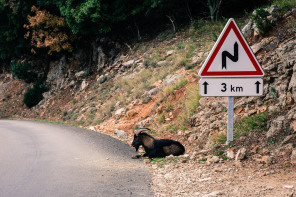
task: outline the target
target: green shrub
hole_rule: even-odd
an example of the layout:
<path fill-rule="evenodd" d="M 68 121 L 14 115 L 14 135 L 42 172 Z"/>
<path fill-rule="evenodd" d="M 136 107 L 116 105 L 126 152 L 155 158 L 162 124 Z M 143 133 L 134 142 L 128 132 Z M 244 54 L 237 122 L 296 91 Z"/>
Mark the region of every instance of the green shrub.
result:
<path fill-rule="evenodd" d="M 270 29 L 272 24 L 271 23 L 267 18 L 268 14 L 269 15 L 268 11 L 267 11 L 262 8 L 259 8 L 255 10 L 254 14 L 251 15 L 251 18 L 252 20 L 256 25 L 259 31 L 259 34 L 262 36 Z"/>
<path fill-rule="evenodd" d="M 279 5 L 281 9 L 280 12 L 283 14 L 292 9 L 296 6 L 296 1 L 294 0 L 274 0 L 272 3 L 272 5 Z"/>
<path fill-rule="evenodd" d="M 43 98 L 42 92 L 43 93 L 49 90 L 48 89 L 44 84 L 40 82 L 35 82 L 33 88 L 29 88 L 25 94 L 24 93 L 24 97 L 23 101 L 26 106 L 30 108 L 31 108 L 38 104 Z"/>
<path fill-rule="evenodd" d="M 24 63 L 14 62 L 12 63 L 11 64 L 11 68 L 10 66 L 13 76 L 14 76 L 18 79 L 24 80 L 27 83 L 31 83 L 36 81 L 37 79 L 37 74 L 31 71 L 29 71 L 31 67 L 31 65 L 27 63 Z"/>
<path fill-rule="evenodd" d="M 269 117 L 268 112 L 262 112 L 264 113 L 253 115 L 255 116 L 250 117 L 246 117 L 242 119 L 234 125 L 234 132 L 235 138 L 245 135 L 249 132 L 259 132 L 265 130 L 266 130 L 267 126 L 268 118 Z"/>

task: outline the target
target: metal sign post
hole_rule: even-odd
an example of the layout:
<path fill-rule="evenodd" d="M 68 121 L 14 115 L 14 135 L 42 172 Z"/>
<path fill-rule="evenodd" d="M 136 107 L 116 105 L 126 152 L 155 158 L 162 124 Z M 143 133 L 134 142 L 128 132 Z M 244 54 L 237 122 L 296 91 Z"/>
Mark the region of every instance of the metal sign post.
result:
<path fill-rule="evenodd" d="M 228 99 L 228 114 L 227 131 L 227 139 L 226 143 L 228 146 L 230 142 L 233 141 L 233 131 L 234 115 L 234 98 L 233 96 L 229 96 Z"/>

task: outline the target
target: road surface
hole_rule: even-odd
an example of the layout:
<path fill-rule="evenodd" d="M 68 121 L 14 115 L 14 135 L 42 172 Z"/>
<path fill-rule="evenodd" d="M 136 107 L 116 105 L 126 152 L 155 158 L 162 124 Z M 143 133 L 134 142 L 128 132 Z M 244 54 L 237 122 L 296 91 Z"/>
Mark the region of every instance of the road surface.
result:
<path fill-rule="evenodd" d="M 0 197 L 59 197 L 86 196 L 111 197 L 118 196 L 122 197 L 129 196 L 151 196 L 153 195 L 149 187 L 150 181 L 149 171 L 140 160 L 132 160 L 131 156 L 137 154 L 127 145 L 109 136 L 95 132 L 68 126 L 62 125 L 29 121 L 0 120 Z"/>

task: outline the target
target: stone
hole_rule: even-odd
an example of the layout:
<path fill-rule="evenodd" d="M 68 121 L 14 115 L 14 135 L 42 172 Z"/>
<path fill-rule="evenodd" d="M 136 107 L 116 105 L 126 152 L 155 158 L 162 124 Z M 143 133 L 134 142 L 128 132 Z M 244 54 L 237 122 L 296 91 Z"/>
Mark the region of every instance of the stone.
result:
<path fill-rule="evenodd" d="M 94 48 L 94 50 L 93 57 L 97 64 L 97 69 L 98 71 L 102 71 L 102 70 L 105 66 L 107 61 L 107 57 L 105 53 L 103 51 L 102 47 L 100 46 L 96 48 Z"/>
<path fill-rule="evenodd" d="M 236 155 L 235 160 L 238 161 L 245 159 L 246 155 L 246 148 L 243 148 L 239 149 L 239 150 Z"/>
<path fill-rule="evenodd" d="M 219 194 L 219 196 L 223 194 L 219 191 L 215 191 L 213 192 L 212 192 L 208 194 L 201 196 L 204 197 L 211 197 L 218 196 Z"/>
<path fill-rule="evenodd" d="M 157 94 L 162 90 L 159 88 L 154 88 L 145 93 L 146 96 L 148 97 L 152 97 L 152 96 Z"/>
<path fill-rule="evenodd" d="M 193 56 L 191 60 L 191 64 L 200 64 L 202 62 L 203 58 L 199 56 Z"/>
<path fill-rule="evenodd" d="M 264 156 L 261 158 L 261 162 L 269 165 L 273 163 L 273 157 L 269 156 Z"/>
<path fill-rule="evenodd" d="M 87 74 L 86 71 L 81 71 L 76 73 L 75 72 L 75 76 L 77 79 L 86 77 Z"/>
<path fill-rule="evenodd" d="M 235 158 L 235 154 L 233 149 L 229 149 L 226 154 L 226 156 L 230 159 L 234 159 Z"/>
<path fill-rule="evenodd" d="M 291 155 L 291 163 L 296 163 L 296 149 L 294 148 Z"/>
<path fill-rule="evenodd" d="M 180 74 L 175 74 L 173 75 L 168 75 L 164 80 L 162 83 L 163 88 L 165 86 L 173 85 L 172 84 L 174 83 L 183 76 Z"/>
<path fill-rule="evenodd" d="M 56 61 L 50 62 L 50 68 L 48 73 L 47 76 L 46 84 L 50 85 L 52 90 L 58 90 L 63 88 L 64 86 L 65 79 L 64 72 L 65 71 L 67 67 L 66 58 L 64 55 L 59 61 Z"/>
<path fill-rule="evenodd" d="M 99 82 L 101 84 L 107 81 L 107 77 L 105 75 L 101 75 L 97 80 L 97 82 Z"/>
<path fill-rule="evenodd" d="M 272 5 L 269 9 L 268 11 L 273 17 L 277 17 L 281 8 L 279 5 Z"/>
<path fill-rule="evenodd" d="M 292 90 L 292 96 L 295 101 L 296 99 L 296 63 L 293 68 L 293 74 L 289 83 L 288 89 L 291 90 Z"/>
<path fill-rule="evenodd" d="M 114 133 L 115 135 L 120 138 L 127 138 L 128 136 L 128 135 L 125 131 L 116 129 L 115 128 Z"/>
<path fill-rule="evenodd" d="M 266 137 L 269 138 L 274 136 L 280 132 L 281 132 L 285 124 L 285 117 L 283 116 L 278 116 L 280 117 L 276 117 L 278 118 L 276 119 L 272 121 L 271 121 L 268 132 L 266 133 Z"/>
<path fill-rule="evenodd" d="M 251 151 L 253 153 L 258 153 L 259 149 L 259 146 L 254 147 Z"/>
<path fill-rule="evenodd" d="M 117 115 L 119 115 L 125 112 L 125 108 L 121 108 L 117 110 L 116 110 L 114 114 Z"/>
<path fill-rule="evenodd" d="M 89 130 L 96 131 L 95 127 L 94 126 L 90 126 L 89 129 Z"/>
<path fill-rule="evenodd" d="M 212 163 L 218 163 L 220 160 L 218 156 L 213 156 L 211 160 Z"/>
<path fill-rule="evenodd" d="M 253 23 L 252 20 L 249 20 L 247 24 L 243 27 L 242 31 L 242 35 L 243 34 L 245 38 L 249 38 L 251 36 Z"/>
<path fill-rule="evenodd" d="M 175 50 L 170 50 L 166 52 L 166 56 L 170 56 L 175 53 Z"/>
<path fill-rule="evenodd" d="M 87 80 L 83 80 L 81 84 L 80 90 L 82 91 L 82 90 L 86 89 L 86 88 L 88 85 L 89 84 L 85 81 Z"/>
<path fill-rule="evenodd" d="M 295 133 L 296 129 L 296 120 L 293 120 L 290 124 L 290 129 L 291 127 L 294 131 Z"/>
<path fill-rule="evenodd" d="M 168 62 L 165 60 L 157 62 L 158 67 L 159 66 L 163 66 L 168 65 Z"/>
<path fill-rule="evenodd" d="M 76 83 L 73 79 L 69 84 L 69 87 L 74 87 Z"/>
<path fill-rule="evenodd" d="M 282 146 L 291 142 L 295 142 L 296 140 L 296 134 L 291 135 L 287 136 L 286 136 L 284 140 L 281 142 L 281 146 Z"/>
<path fill-rule="evenodd" d="M 130 60 L 128 61 L 123 63 L 122 65 L 126 67 L 131 67 L 135 62 L 135 60 Z"/>

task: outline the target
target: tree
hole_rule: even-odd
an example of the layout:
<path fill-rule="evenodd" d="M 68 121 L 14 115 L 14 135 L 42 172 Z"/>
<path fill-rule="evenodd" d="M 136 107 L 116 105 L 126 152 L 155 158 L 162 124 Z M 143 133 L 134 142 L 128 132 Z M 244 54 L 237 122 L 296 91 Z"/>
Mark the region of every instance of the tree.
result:
<path fill-rule="evenodd" d="M 28 52 L 29 47 L 29 43 L 24 37 L 25 30 L 23 27 L 24 22 L 25 24 L 27 14 L 29 14 L 31 5 L 32 7 L 32 2 L 28 0 L 27 1 L 13 0 L 0 0 L 0 19 L 1 17 L 0 24 L 0 59 L 6 59 L 18 56 Z"/>
<path fill-rule="evenodd" d="M 28 31 L 25 36 L 25 38 L 30 38 L 32 47 L 31 51 L 36 54 L 36 48 L 44 48 L 48 49 L 48 54 L 52 54 L 53 52 L 57 52 L 66 51 L 71 52 L 73 49 L 71 42 L 75 37 L 70 33 L 67 25 L 63 17 L 57 16 L 52 14 L 45 10 L 41 10 L 34 5 L 31 10 L 34 15 L 32 16 L 28 15 L 28 22 L 30 23 L 23 25 Z"/>
<path fill-rule="evenodd" d="M 218 17 L 218 15 L 221 3 L 222 0 L 208 0 L 208 5 L 210 12 L 211 21 L 217 21 Z"/>

